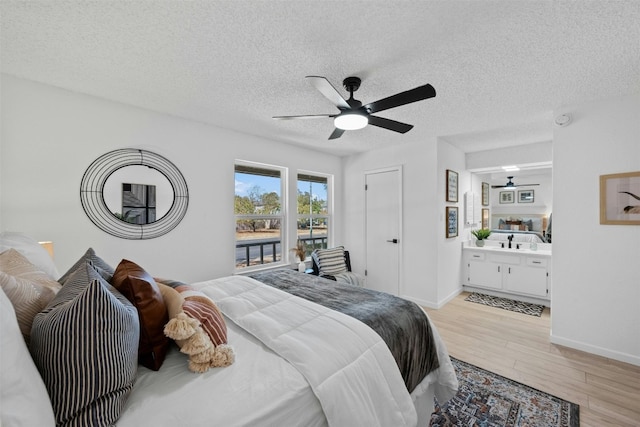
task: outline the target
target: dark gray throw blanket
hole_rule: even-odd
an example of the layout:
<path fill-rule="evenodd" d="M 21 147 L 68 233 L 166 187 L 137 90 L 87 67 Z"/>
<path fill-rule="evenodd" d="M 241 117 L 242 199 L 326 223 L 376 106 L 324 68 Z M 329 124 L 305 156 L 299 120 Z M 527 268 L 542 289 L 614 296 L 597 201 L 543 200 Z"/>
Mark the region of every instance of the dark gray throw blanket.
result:
<path fill-rule="evenodd" d="M 426 375 L 439 366 L 436 350 L 428 320 L 422 309 L 414 303 L 389 294 L 339 283 L 316 276 L 287 269 L 282 269 L 248 275 L 261 282 L 294 295 L 351 316 L 365 323 L 380 335 L 393 354 L 409 392 L 413 391 Z"/>

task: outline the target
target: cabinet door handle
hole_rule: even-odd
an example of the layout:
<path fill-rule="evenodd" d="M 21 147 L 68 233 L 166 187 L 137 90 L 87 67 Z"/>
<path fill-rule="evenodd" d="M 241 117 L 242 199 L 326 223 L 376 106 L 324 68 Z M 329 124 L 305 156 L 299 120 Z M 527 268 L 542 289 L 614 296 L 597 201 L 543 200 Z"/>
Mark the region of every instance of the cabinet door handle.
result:
<path fill-rule="evenodd" d="M 532 261 L 533 264 L 541 264 L 541 262 L 539 261 Z"/>
<path fill-rule="evenodd" d="M 498 267 L 498 272 L 502 271 L 501 270 L 501 268 L 499 265 Z"/>

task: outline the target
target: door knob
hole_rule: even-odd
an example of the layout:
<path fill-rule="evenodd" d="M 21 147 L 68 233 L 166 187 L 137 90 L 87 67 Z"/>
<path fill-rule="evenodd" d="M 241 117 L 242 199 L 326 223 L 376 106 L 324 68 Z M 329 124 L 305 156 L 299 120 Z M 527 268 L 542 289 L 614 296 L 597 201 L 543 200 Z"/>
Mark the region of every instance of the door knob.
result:
<path fill-rule="evenodd" d="M 387 240 L 387 242 L 388 242 L 396 244 L 398 243 L 398 239 L 393 239 L 391 240 Z"/>

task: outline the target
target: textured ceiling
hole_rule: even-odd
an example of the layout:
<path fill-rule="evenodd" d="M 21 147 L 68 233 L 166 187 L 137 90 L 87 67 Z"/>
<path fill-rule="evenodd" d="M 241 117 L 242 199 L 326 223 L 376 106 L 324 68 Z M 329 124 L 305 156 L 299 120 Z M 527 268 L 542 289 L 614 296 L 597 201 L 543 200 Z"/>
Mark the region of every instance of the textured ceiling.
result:
<path fill-rule="evenodd" d="M 467 152 L 552 139 L 552 111 L 564 105 L 640 92 L 640 1 L 281 1 L 1 1 L 1 72 L 60 87 L 235 130 L 342 155 L 440 136 Z M 428 83 L 436 87 L 437 97 L 380 113 L 384 117 L 413 124 L 415 129 L 404 135 L 371 126 L 328 142 L 333 126 L 331 119 L 288 121 L 271 120 L 274 115 L 337 113 L 332 104 L 303 79 L 305 75 L 325 75 L 340 91 L 342 79 L 353 74 L 364 80 L 355 97 L 365 103 Z"/>

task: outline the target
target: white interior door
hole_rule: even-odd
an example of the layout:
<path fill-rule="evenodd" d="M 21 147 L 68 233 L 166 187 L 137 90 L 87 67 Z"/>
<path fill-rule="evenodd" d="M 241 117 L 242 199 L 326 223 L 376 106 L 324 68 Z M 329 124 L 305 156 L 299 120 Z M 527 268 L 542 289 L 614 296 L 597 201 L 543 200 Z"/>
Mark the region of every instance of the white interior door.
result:
<path fill-rule="evenodd" d="M 401 170 L 400 167 L 365 173 L 365 194 L 366 206 L 365 210 L 366 268 L 366 287 L 372 289 L 389 293 L 395 295 L 399 295 L 400 276 L 399 275 L 400 269 L 399 265 L 401 248 L 401 223 L 402 185 Z"/>

